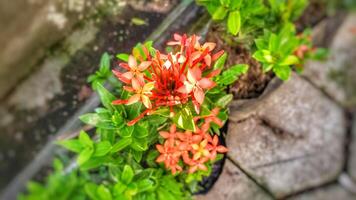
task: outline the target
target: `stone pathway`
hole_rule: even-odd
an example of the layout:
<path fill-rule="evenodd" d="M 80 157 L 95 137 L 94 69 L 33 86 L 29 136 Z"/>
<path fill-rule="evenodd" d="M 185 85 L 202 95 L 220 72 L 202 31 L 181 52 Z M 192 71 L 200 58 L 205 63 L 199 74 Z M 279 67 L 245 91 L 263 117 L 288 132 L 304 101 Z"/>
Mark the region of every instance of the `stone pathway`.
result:
<path fill-rule="evenodd" d="M 354 63 L 356 59 L 356 35 L 350 30 L 356 26 L 356 15 L 348 15 L 339 29 L 330 47 L 330 58 L 325 62 L 311 62 L 307 64 L 305 72 L 302 76 L 293 74 L 290 80 L 284 83 L 276 78 L 270 82 L 264 93 L 257 99 L 233 102 L 230 109 L 230 119 L 226 141 L 229 151 L 222 175 L 208 194 L 197 196 L 198 200 L 220 200 L 224 199 L 233 200 L 268 199 L 319 200 L 338 199 L 347 200 L 356 199 L 356 117 L 351 124 L 350 116 L 355 106 L 353 90 L 356 85 L 354 76 L 351 78 L 356 71 L 356 67 Z M 339 79 L 335 80 L 332 74 L 336 72 L 343 78 L 344 82 Z"/>

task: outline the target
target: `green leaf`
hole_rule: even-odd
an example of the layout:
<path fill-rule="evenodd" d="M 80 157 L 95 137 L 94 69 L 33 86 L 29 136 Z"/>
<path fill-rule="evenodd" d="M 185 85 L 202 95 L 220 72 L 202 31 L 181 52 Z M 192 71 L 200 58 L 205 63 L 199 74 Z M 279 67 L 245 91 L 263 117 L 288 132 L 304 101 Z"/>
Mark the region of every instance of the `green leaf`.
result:
<path fill-rule="evenodd" d="M 291 70 L 289 66 L 275 66 L 273 69 L 274 72 L 277 76 L 278 77 L 283 80 L 285 81 L 289 79 L 291 72 Z"/>
<path fill-rule="evenodd" d="M 96 86 L 97 90 L 101 100 L 101 102 L 104 106 L 106 108 L 110 110 L 110 111 L 114 111 L 114 106 L 112 105 L 112 101 L 114 101 L 116 99 L 114 95 L 113 95 L 105 88 L 99 83 L 97 83 Z"/>
<path fill-rule="evenodd" d="M 299 61 L 298 57 L 297 57 L 293 55 L 288 55 L 290 56 L 287 56 L 284 60 L 279 63 L 279 65 L 284 66 L 288 66 L 296 64 L 300 63 L 299 62 Z"/>
<path fill-rule="evenodd" d="M 140 163 L 143 155 L 143 151 L 138 151 L 132 150 L 131 152 L 136 162 Z"/>
<path fill-rule="evenodd" d="M 117 58 L 126 62 L 128 62 L 129 56 L 129 54 L 119 53 L 121 54 L 117 54 L 116 56 Z"/>
<path fill-rule="evenodd" d="M 220 4 L 226 6 L 227 8 L 230 4 L 230 0 L 220 0 Z"/>
<path fill-rule="evenodd" d="M 111 146 L 110 142 L 106 141 L 102 141 L 96 144 L 95 145 L 95 150 L 93 156 L 96 157 L 100 157 L 105 155 L 110 152 L 112 146 Z"/>
<path fill-rule="evenodd" d="M 117 143 L 112 146 L 111 153 L 115 153 L 122 150 L 123 149 L 128 146 L 132 143 L 132 138 L 128 137 L 129 138 L 124 138 L 120 139 Z"/>
<path fill-rule="evenodd" d="M 96 191 L 97 191 L 97 185 L 96 185 L 93 183 L 86 183 L 84 187 L 84 190 L 87 195 L 93 200 L 97 200 L 98 199 Z"/>
<path fill-rule="evenodd" d="M 154 183 L 154 182 L 148 179 L 146 179 L 139 181 L 137 184 L 138 192 L 143 192 L 153 189 Z"/>
<path fill-rule="evenodd" d="M 121 181 L 126 184 L 129 184 L 132 180 L 134 176 L 134 172 L 132 168 L 128 165 L 125 165 L 123 171 L 121 175 Z"/>
<path fill-rule="evenodd" d="M 230 9 L 232 10 L 239 9 L 241 5 L 243 0 L 231 0 L 230 5 Z"/>
<path fill-rule="evenodd" d="M 103 185 L 100 185 L 97 189 L 97 194 L 100 200 L 112 200 L 112 196 L 110 190 Z"/>
<path fill-rule="evenodd" d="M 128 138 L 126 137 L 131 137 L 134 130 L 134 126 L 125 126 L 125 127 L 118 131 L 118 133 L 121 137 Z"/>
<path fill-rule="evenodd" d="M 229 95 L 226 95 L 218 99 L 218 102 L 217 100 L 216 105 L 222 108 L 225 108 L 233 99 L 233 95 L 231 94 L 227 94 Z"/>
<path fill-rule="evenodd" d="M 105 52 L 102 56 L 100 62 L 100 72 L 104 75 L 110 72 L 110 58 L 109 54 Z"/>
<path fill-rule="evenodd" d="M 94 151 L 94 149 L 89 147 L 86 148 L 82 151 L 80 153 L 77 159 L 77 162 L 79 166 L 83 164 L 88 161 L 91 157 Z"/>
<path fill-rule="evenodd" d="M 94 144 L 90 137 L 89 136 L 86 132 L 82 130 L 81 132 L 80 130 L 79 139 L 80 143 L 84 146 L 91 147 L 93 147 L 93 143 Z"/>
<path fill-rule="evenodd" d="M 229 13 L 227 24 L 228 29 L 231 34 L 236 35 L 238 35 L 236 34 L 240 31 L 241 25 L 241 19 L 240 12 L 238 11 L 233 11 Z"/>
<path fill-rule="evenodd" d="M 102 117 L 100 117 L 100 115 L 96 113 L 86 113 L 88 114 L 81 115 L 79 118 L 80 120 L 86 124 L 88 124 L 99 128 L 108 129 L 114 129 L 114 127 L 111 121 L 112 120 L 108 120 Z"/>
<path fill-rule="evenodd" d="M 134 17 L 132 18 L 131 19 L 131 23 L 138 26 L 147 25 L 147 22 L 144 20 L 140 18 Z"/>
<path fill-rule="evenodd" d="M 80 166 L 80 169 L 84 171 L 97 168 L 102 166 L 110 161 L 108 157 L 92 157 Z"/>
<path fill-rule="evenodd" d="M 77 153 L 81 152 L 82 148 L 83 150 L 83 145 L 81 143 L 78 139 L 71 139 L 73 140 L 68 140 L 58 141 L 57 144 L 69 150 Z"/>
<path fill-rule="evenodd" d="M 233 83 L 238 79 L 240 75 L 245 74 L 248 70 L 248 65 L 244 64 L 238 64 L 231 67 L 222 73 L 217 79 L 217 83 L 221 85 L 229 85 Z"/>
<path fill-rule="evenodd" d="M 147 137 L 149 133 L 148 130 L 148 126 L 142 126 L 138 124 L 138 125 L 135 126 L 134 131 L 133 133 L 134 137 L 139 138 L 143 138 Z"/>
<path fill-rule="evenodd" d="M 213 67 L 214 70 L 219 69 L 223 69 L 226 61 L 227 59 L 227 53 L 225 53 L 218 59 L 217 59 Z"/>
<path fill-rule="evenodd" d="M 225 7 L 221 6 L 214 12 L 214 14 L 212 16 L 213 20 L 223 20 L 226 16 L 228 11 Z"/>
<path fill-rule="evenodd" d="M 148 141 L 145 139 L 136 139 L 131 143 L 130 147 L 137 151 L 146 151 L 148 148 L 148 143 L 147 145 Z"/>
<path fill-rule="evenodd" d="M 187 106 L 183 108 L 178 112 L 177 112 L 173 118 L 173 122 L 180 128 L 185 129 L 183 130 L 188 130 L 195 131 L 195 124 L 194 122 L 192 113 L 190 109 Z"/>

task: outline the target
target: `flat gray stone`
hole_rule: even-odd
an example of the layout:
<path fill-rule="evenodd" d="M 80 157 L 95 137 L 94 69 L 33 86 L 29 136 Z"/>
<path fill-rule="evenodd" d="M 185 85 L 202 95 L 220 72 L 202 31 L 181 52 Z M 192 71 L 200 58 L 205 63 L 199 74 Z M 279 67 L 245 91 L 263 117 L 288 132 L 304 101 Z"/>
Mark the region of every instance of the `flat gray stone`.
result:
<path fill-rule="evenodd" d="M 356 26 L 356 14 L 354 13 L 348 15 L 338 30 L 329 48 L 330 54 L 329 58 L 325 62 L 311 61 L 307 62 L 303 74 L 306 77 L 314 84 L 325 91 L 329 95 L 342 104 L 347 107 L 355 107 L 356 105 L 356 83 L 356 67 L 355 63 L 356 57 L 356 37 L 353 30 Z M 317 32 L 314 36 L 314 38 L 318 38 L 317 36 L 321 34 Z"/>
<path fill-rule="evenodd" d="M 335 184 L 327 186 L 321 188 L 310 191 L 293 197 L 287 199 L 290 200 L 354 200 L 356 199 L 356 195 L 349 192 L 339 185 L 338 184 Z"/>
<path fill-rule="evenodd" d="M 272 198 L 267 194 L 241 171 L 229 160 L 226 160 L 224 168 L 218 180 L 208 194 L 204 195 L 200 195 L 196 196 L 195 200 L 237 200 L 235 199 L 242 200 L 267 200 Z"/>
<path fill-rule="evenodd" d="M 334 180 L 340 174 L 344 160 L 343 151 L 344 139 L 346 131 L 343 110 L 308 82 L 293 73 L 290 80 L 282 84 L 279 80 L 275 79 L 270 83 L 266 91 L 259 99 L 235 104 L 231 108 L 230 120 L 226 142 L 229 149 L 228 156 L 260 183 L 270 190 L 276 197 L 281 198 L 299 191 Z"/>

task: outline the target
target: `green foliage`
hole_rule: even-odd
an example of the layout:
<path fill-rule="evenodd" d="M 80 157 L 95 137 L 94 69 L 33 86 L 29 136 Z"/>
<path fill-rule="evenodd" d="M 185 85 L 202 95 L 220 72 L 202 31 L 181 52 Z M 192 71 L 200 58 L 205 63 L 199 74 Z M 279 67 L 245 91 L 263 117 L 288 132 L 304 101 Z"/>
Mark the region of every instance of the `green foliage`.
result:
<path fill-rule="evenodd" d="M 88 82 L 92 84 L 92 87 L 95 91 L 97 83 L 103 84 L 108 78 L 112 75 L 110 69 L 110 56 L 108 53 L 104 53 L 101 58 L 99 68 L 99 70 L 95 72 L 95 74 L 89 76 L 88 78 Z"/>
<path fill-rule="evenodd" d="M 263 37 L 256 39 L 255 44 L 256 42 L 257 50 L 253 55 L 254 58 L 262 63 L 264 72 L 272 70 L 280 79 L 285 80 L 289 78 L 291 71 L 292 66 L 301 63 L 298 57 L 294 55 L 294 51 L 297 49 L 301 42 L 295 37 L 295 30 L 294 25 L 290 24 L 286 24 L 283 28 L 277 35 L 266 30 Z"/>
<path fill-rule="evenodd" d="M 310 41 L 304 41 L 297 36 L 295 29 L 292 23 L 298 19 L 308 5 L 308 0 L 216 0 L 195 0 L 199 5 L 203 5 L 211 15 L 213 20 L 227 23 L 221 23 L 222 26 L 226 24 L 226 30 L 232 35 L 226 35 L 222 34 L 222 38 L 230 45 L 242 44 L 247 45 L 247 48 L 252 50 L 253 56 L 255 59 L 262 63 L 264 72 L 273 71 L 277 76 L 283 80 L 288 80 L 294 65 L 297 72 L 302 71 L 305 59 L 321 59 L 326 57 L 327 53 L 326 49 L 318 49 L 312 52 L 313 47 Z M 302 57 L 298 57 L 293 53 L 302 45 L 306 45 L 309 49 Z M 231 84 L 232 81 L 226 81 L 226 85 Z M 257 48 L 253 47 L 253 39 Z"/>
<path fill-rule="evenodd" d="M 237 35 L 241 30 L 245 31 L 246 30 L 254 29 L 254 26 L 261 26 L 261 20 L 266 13 L 266 8 L 264 4 L 263 5 L 263 0 L 196 0 L 198 4 L 205 6 L 208 11 L 211 15 L 213 20 L 224 21 L 226 20 L 227 30 L 233 35 Z"/>

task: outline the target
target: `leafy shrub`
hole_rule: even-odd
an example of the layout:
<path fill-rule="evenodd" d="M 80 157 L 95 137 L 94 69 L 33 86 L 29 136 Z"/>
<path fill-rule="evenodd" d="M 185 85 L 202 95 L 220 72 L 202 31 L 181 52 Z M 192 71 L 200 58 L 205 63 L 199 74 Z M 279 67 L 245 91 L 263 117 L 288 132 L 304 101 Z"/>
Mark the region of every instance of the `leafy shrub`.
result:
<path fill-rule="evenodd" d="M 82 130 L 77 138 L 59 141 L 56 143 L 76 154 L 76 169 L 69 171 L 61 166 L 56 168 L 55 172 L 49 176 L 44 185 L 33 182 L 29 183 L 28 194 L 21 195 L 21 199 L 81 199 L 105 200 L 118 199 L 122 200 L 191 199 L 191 195 L 199 189 L 198 182 L 211 173 L 212 165 L 218 160 L 222 158 L 222 154 L 228 151 L 226 147 L 219 144 L 218 136 L 220 129 L 227 120 L 227 105 L 232 99 L 232 95 L 226 93 L 228 86 L 237 80 L 239 76 L 247 71 L 248 65 L 237 65 L 225 70 L 221 74 L 227 55 L 222 51 L 215 51 L 215 44 L 207 42 L 201 45 L 199 41 L 200 37 L 174 34 L 174 40 L 167 44 L 173 47 L 173 51 L 164 54 L 154 48 L 151 42 L 136 45 L 133 49 L 132 54 L 118 54 L 116 57 L 124 61 L 118 64 L 122 68 L 111 70 L 120 84 L 114 81 L 110 82 L 115 89 L 115 94 L 108 91 L 102 84 L 104 80 L 114 76 L 108 72 L 111 57 L 107 54 L 102 55 L 99 71 L 88 78 L 100 97 L 102 107 L 96 108 L 94 112 L 85 114 L 80 117 L 81 121 L 95 128 L 94 136 Z M 61 190 L 61 185 L 66 185 L 65 192 Z"/>
<path fill-rule="evenodd" d="M 260 0 L 196 0 L 197 3 L 205 7 L 212 17 L 212 19 L 221 22 L 226 22 L 226 26 L 230 35 L 226 35 L 222 34 L 222 38 L 230 45 L 237 43 L 247 45 L 247 48 L 252 50 L 253 57 L 262 64 L 264 73 L 271 70 L 281 79 L 286 81 L 289 77 L 293 67 L 300 72 L 303 68 L 304 60 L 311 58 L 320 58 L 322 54 L 325 55 L 325 49 L 317 50 L 313 48 L 310 40 L 301 39 L 297 34 L 294 26 L 292 22 L 298 19 L 308 4 L 308 0 L 270 0 L 266 1 Z"/>

